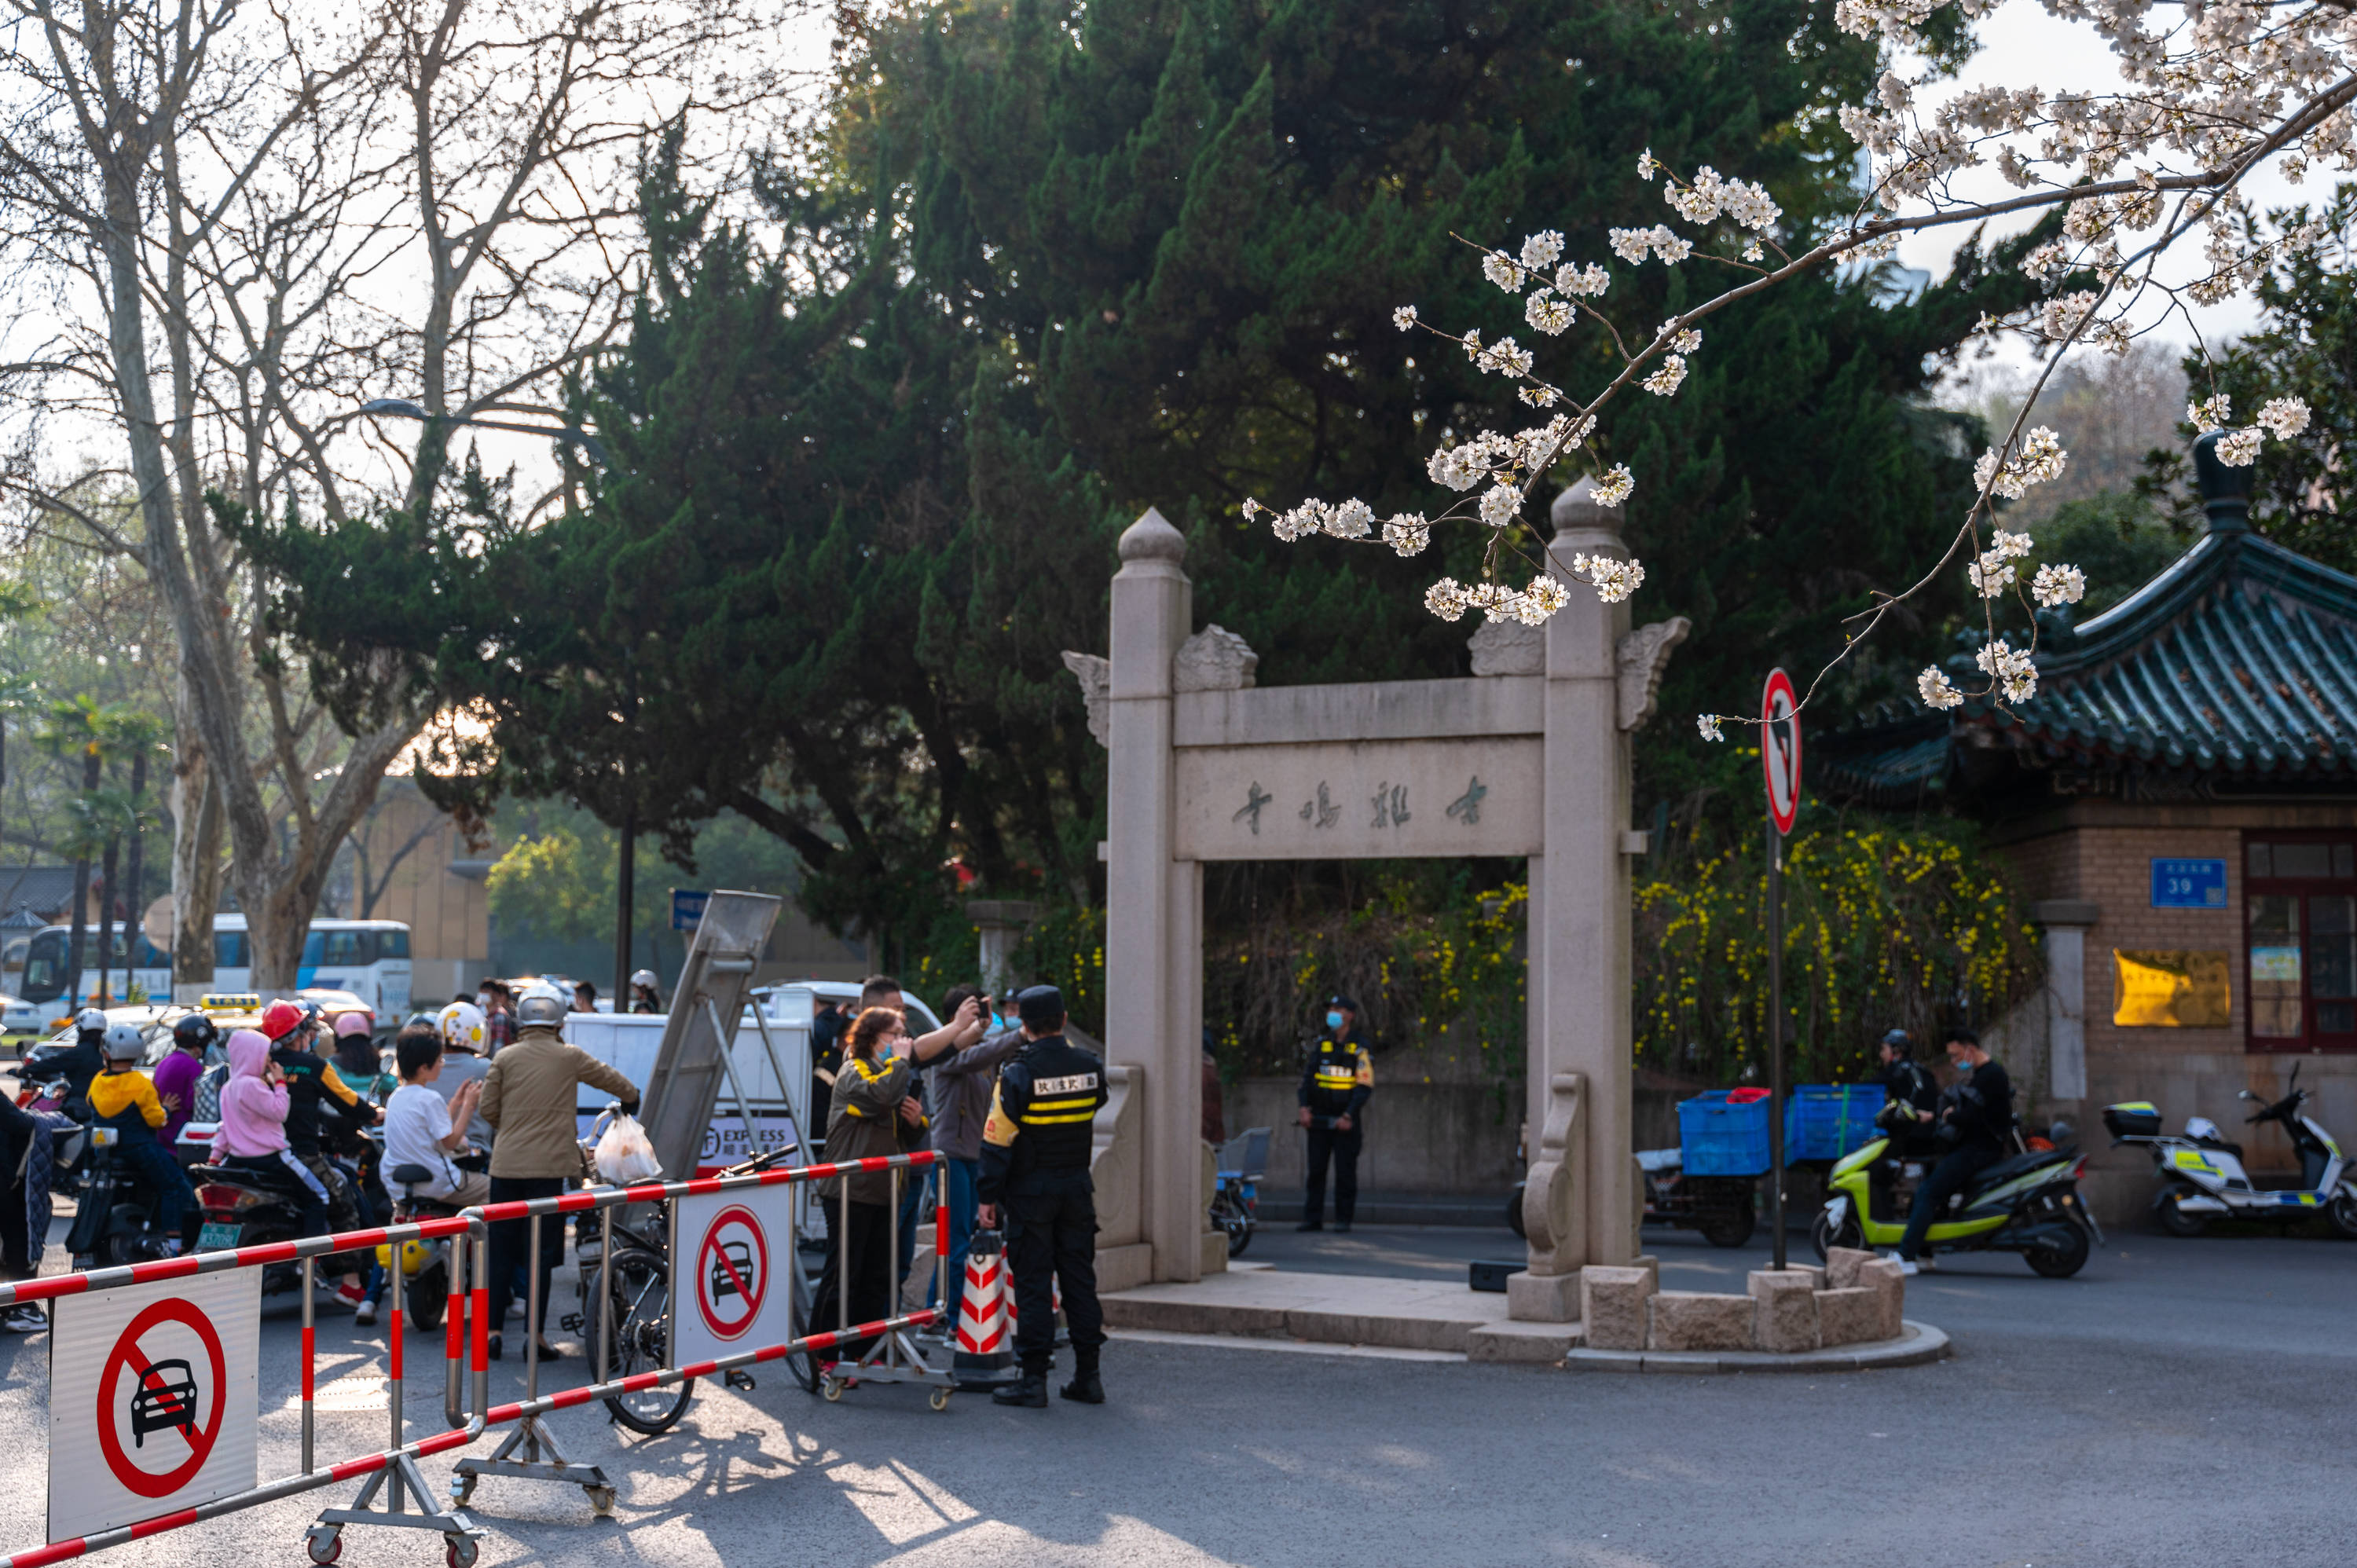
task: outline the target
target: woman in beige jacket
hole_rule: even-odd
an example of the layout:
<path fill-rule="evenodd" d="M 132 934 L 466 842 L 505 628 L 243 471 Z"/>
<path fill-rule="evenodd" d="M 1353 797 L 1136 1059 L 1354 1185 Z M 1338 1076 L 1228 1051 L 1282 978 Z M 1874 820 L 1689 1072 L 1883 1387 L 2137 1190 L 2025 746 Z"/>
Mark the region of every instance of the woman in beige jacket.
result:
<path fill-rule="evenodd" d="M 900 1123 L 921 1131 L 925 1117 L 914 1095 L 915 1068 L 908 1028 L 899 1011 L 874 1006 L 862 1012 L 845 1035 L 843 1065 L 832 1090 L 825 1149 L 830 1163 L 900 1154 Z M 838 1318 L 837 1292 L 848 1294 L 848 1322 L 855 1326 L 890 1316 L 890 1222 L 894 1175 L 883 1171 L 857 1173 L 819 1184 L 829 1231 L 829 1255 L 813 1311 L 813 1326 L 822 1332 L 834 1328 Z M 866 1347 L 842 1348 L 844 1359 L 856 1359 Z M 845 1221 L 844 1186 L 848 1183 L 848 1223 Z"/>
<path fill-rule="evenodd" d="M 491 1203 L 553 1196 L 570 1188 L 583 1174 L 576 1106 L 578 1083 L 586 1083 L 618 1097 L 628 1112 L 638 1109 L 639 1091 L 622 1073 L 559 1037 L 569 1004 L 554 985 L 537 982 L 517 1001 L 518 1036 L 492 1057 L 481 1094 L 479 1114 L 497 1131 L 490 1166 Z M 495 1222 L 490 1237 L 490 1314 L 492 1326 L 502 1324 L 514 1293 L 514 1276 L 529 1248 L 529 1220 Z M 541 1358 L 547 1360 L 561 1356 L 544 1337 L 552 1272 L 564 1254 L 564 1223 L 552 1216 L 541 1221 L 541 1250 L 534 1264 L 539 1283 Z M 494 1360 L 502 1356 L 502 1336 L 495 1331 L 489 1336 L 488 1352 Z"/>

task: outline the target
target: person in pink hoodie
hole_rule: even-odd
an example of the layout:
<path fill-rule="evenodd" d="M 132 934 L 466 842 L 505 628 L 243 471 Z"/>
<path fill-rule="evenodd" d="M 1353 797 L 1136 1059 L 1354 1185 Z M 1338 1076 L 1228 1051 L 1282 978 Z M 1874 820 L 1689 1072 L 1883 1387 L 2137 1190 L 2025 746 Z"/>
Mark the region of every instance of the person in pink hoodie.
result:
<path fill-rule="evenodd" d="M 221 1092 L 221 1118 L 215 1144 L 215 1159 L 229 1168 L 293 1176 L 299 1182 L 302 1235 L 317 1235 L 328 1231 L 329 1194 L 307 1167 L 289 1151 L 285 1127 L 290 1097 L 278 1067 L 270 1058 L 269 1043 L 259 1032 L 240 1029 L 231 1036 L 227 1049 L 231 1073 Z"/>

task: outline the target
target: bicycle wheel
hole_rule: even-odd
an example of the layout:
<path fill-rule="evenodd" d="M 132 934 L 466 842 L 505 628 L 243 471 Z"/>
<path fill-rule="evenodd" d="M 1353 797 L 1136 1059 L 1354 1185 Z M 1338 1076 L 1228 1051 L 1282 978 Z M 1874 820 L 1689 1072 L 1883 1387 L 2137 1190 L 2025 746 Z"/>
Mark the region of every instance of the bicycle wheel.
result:
<path fill-rule="evenodd" d="M 665 1262 L 653 1251 L 617 1249 L 616 1254 L 595 1273 L 584 1318 L 585 1348 L 594 1363 L 603 1315 L 611 1313 L 611 1358 L 607 1375 L 612 1380 L 666 1367 L 668 1348 L 667 1318 L 669 1288 Z M 682 1418 L 694 1391 L 693 1379 L 677 1383 L 608 1397 L 603 1402 L 616 1421 L 633 1431 L 652 1436 L 667 1430 Z"/>

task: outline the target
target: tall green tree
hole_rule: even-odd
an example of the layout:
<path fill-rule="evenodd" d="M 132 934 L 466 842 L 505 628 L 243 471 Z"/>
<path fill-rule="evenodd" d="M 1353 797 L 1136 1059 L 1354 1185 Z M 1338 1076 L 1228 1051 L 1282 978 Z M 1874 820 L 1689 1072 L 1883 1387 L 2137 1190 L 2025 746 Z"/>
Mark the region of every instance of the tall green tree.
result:
<path fill-rule="evenodd" d="M 1803 240 L 1859 199 L 1832 106 L 1869 95 L 1879 62 L 1815 0 L 1741 0 L 1708 10 L 1627 0 L 1383 0 L 1017 2 L 1009 5 L 922 5 L 873 32 L 838 118 L 847 166 L 889 166 L 910 197 L 914 263 L 946 301 L 1013 346 L 1011 385 L 998 392 L 1048 464 L 1076 460 L 1129 510 L 1151 502 L 1192 530 L 1201 610 L 1254 644 L 1265 682 L 1463 673 L 1467 628 L 1425 614 L 1421 588 L 1444 570 L 1464 575 L 1470 542 L 1413 561 L 1322 541 L 1287 546 L 1240 518 L 1240 501 L 1355 493 L 1383 513 L 1432 503 L 1425 459 L 1437 442 L 1532 422 L 1500 382 L 1428 337 L 1397 332 L 1391 313 L 1406 302 L 1455 328 L 1536 336 L 1467 247 L 1558 229 L 1570 257 L 1610 263 L 1606 230 L 1661 220 L 1663 187 L 1640 177 L 1639 151 L 1764 181 Z M 1932 408 L 1923 395 L 1939 362 L 1978 316 L 2029 298 L 2013 243 L 1993 258 L 1968 243 L 1939 286 L 1904 294 L 1888 271 L 1792 283 L 1713 317 L 1684 393 L 1619 406 L 1594 460 L 1630 460 L 1648 479 L 1628 510 L 1630 542 L 1649 568 L 1641 615 L 1689 615 L 1696 633 L 1671 667 L 1667 711 L 1744 708 L 1768 664 L 1829 658 L 1871 584 L 1910 575 L 1969 501 L 1975 422 Z M 1641 336 L 1712 280 L 1617 266 L 1603 315 Z M 1896 654 L 1850 682 L 1860 694 L 1889 687 L 1954 603 L 1936 597 L 1910 611 Z M 1648 768 L 1670 783 L 1693 745 L 1649 744 Z M 1619 368 L 1591 330 L 1584 371 L 1598 383 Z M 998 499 L 978 471 L 977 509 Z"/>

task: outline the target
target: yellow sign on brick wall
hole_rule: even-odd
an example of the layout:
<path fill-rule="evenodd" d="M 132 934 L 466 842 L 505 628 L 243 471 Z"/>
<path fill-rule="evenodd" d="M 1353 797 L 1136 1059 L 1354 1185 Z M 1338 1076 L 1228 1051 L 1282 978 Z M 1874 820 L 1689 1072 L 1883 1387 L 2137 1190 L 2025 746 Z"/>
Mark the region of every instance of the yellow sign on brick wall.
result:
<path fill-rule="evenodd" d="M 2231 1019 L 2230 955 L 2224 951 L 2115 950 L 2114 1025 L 2124 1026 L 2187 1027 L 2223 1027 Z"/>

